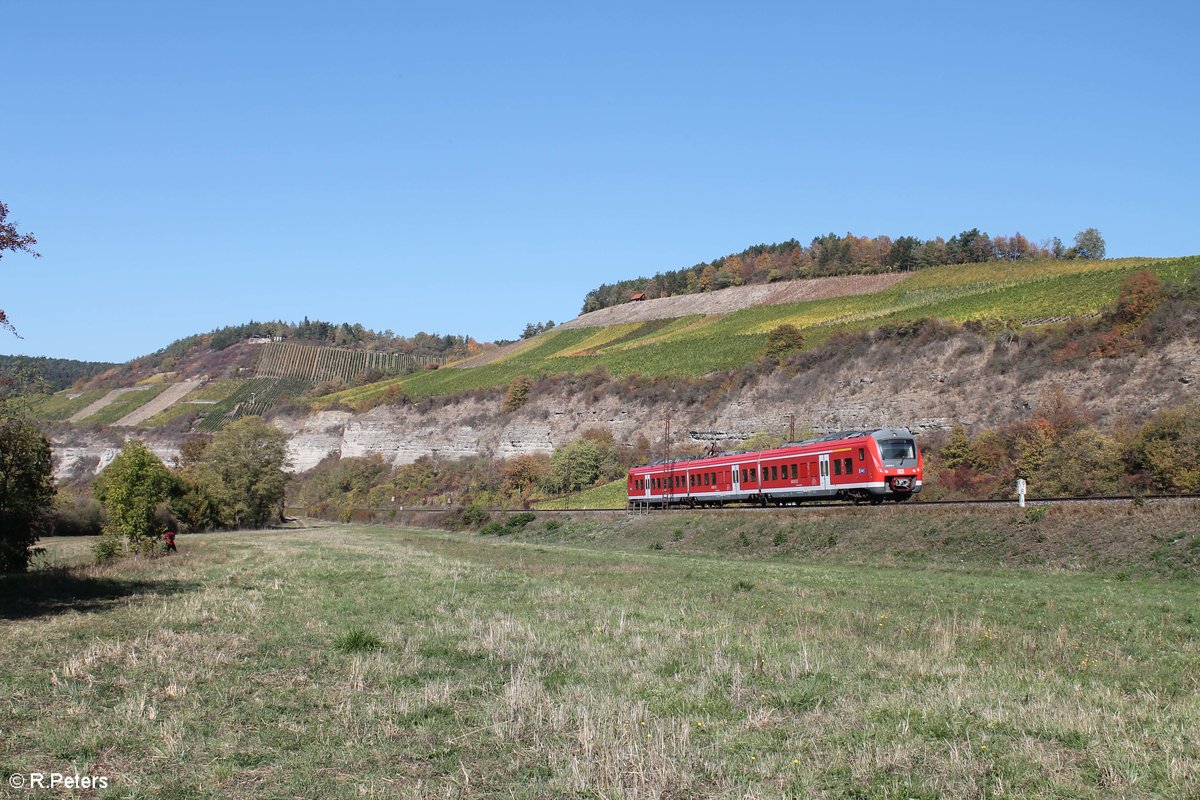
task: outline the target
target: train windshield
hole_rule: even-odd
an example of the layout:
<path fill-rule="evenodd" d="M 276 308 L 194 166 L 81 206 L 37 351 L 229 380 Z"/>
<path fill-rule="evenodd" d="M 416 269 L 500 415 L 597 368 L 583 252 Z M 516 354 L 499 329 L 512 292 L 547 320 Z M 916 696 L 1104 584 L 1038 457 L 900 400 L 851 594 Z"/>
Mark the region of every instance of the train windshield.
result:
<path fill-rule="evenodd" d="M 911 439 L 888 439 L 879 441 L 881 457 L 885 464 L 896 465 L 889 462 L 902 462 L 906 460 L 915 461 L 916 457 L 915 441 Z"/>

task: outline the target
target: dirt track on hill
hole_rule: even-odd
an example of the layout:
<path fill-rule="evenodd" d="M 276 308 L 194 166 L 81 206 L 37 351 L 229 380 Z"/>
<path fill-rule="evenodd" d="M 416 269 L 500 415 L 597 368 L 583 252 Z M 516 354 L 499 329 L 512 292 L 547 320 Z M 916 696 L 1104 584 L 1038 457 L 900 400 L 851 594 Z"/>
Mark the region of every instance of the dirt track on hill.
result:
<path fill-rule="evenodd" d="M 905 272 L 880 275 L 860 275 L 817 278 L 728 288 L 712 292 L 683 295 L 626 303 L 582 315 L 557 327 L 565 329 L 608 326 L 617 324 L 676 318 L 693 315 L 727 314 L 758 305 L 774 305 L 872 293 L 884 290 L 905 277 Z M 483 366 L 511 353 L 528 342 L 521 341 L 448 365 L 456 369 Z"/>
<path fill-rule="evenodd" d="M 562 325 L 563 328 L 602 327 L 616 324 L 675 318 L 692 315 L 727 314 L 752 306 L 781 304 L 871 293 L 884 290 L 905 277 L 903 273 L 881 275 L 862 275 L 829 277 L 736 287 L 706 293 L 682 295 L 636 302 L 629 302 L 585 314 Z"/>
<path fill-rule="evenodd" d="M 150 401 L 114 423 L 112 427 L 129 427 L 137 425 L 165 410 L 173 405 L 196 388 L 204 383 L 203 379 L 198 380 L 187 380 L 174 384 Z"/>

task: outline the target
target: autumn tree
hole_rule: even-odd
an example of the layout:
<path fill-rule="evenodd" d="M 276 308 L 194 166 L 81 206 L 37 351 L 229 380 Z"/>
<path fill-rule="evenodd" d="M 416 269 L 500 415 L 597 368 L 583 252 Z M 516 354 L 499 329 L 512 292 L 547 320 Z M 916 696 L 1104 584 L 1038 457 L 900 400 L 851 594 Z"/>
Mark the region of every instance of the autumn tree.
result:
<path fill-rule="evenodd" d="M 9 208 L 6 204 L 0 200 L 0 260 L 6 252 L 25 252 L 36 258 L 41 256 L 32 248 L 38 242 L 33 234 L 20 233 L 14 223 L 8 221 Z M 15 334 L 16 332 L 3 309 L 0 309 L 0 328 L 6 329 Z"/>
<path fill-rule="evenodd" d="M 1130 275 L 1123 283 L 1119 292 L 1116 304 L 1115 321 L 1117 327 L 1124 331 L 1132 330 L 1141 324 L 1154 310 L 1165 296 L 1160 278 L 1149 270 L 1138 270 Z"/>
<path fill-rule="evenodd" d="M 942 466 L 946 469 L 955 469 L 968 462 L 970 455 L 970 441 L 963 426 L 956 426 L 951 430 L 947 441 L 940 453 Z"/>
<path fill-rule="evenodd" d="M 1109 495 L 1118 491 L 1124 472 L 1121 445 L 1114 439 L 1088 426 L 1070 432 L 1058 439 L 1042 464 L 1042 470 L 1038 477 L 1038 493 L 1049 496 L 1088 496 Z"/>
<path fill-rule="evenodd" d="M 802 350 L 804 346 L 804 337 L 801 331 L 793 325 L 785 323 L 775 327 L 768 332 L 766 355 L 775 359 L 779 359 L 788 354 Z"/>
<path fill-rule="evenodd" d="M 504 484 L 505 488 L 523 497 L 529 490 L 545 480 L 549 473 L 549 458 L 543 454 L 524 454 L 511 459 L 507 462 L 504 469 Z"/>
<path fill-rule="evenodd" d="M 1150 489 L 1157 491 L 1184 493 L 1200 493 L 1200 406 L 1193 405 L 1167 408 L 1161 411 L 1143 425 L 1128 447 L 1128 458 L 1133 469 L 1141 474 Z"/>
<path fill-rule="evenodd" d="M 507 389 L 505 395 L 503 409 L 505 413 L 510 413 L 520 408 L 527 402 L 529 393 L 533 385 L 533 378 L 528 375 L 519 375 L 512 380 Z"/>

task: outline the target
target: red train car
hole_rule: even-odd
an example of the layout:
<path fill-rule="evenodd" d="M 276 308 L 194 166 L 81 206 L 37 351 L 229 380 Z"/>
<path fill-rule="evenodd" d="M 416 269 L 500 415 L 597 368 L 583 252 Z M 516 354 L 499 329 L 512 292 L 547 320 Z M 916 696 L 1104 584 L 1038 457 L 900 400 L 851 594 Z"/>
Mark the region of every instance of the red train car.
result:
<path fill-rule="evenodd" d="M 627 477 L 629 505 L 717 505 L 735 501 L 781 505 L 815 499 L 849 499 L 875 502 L 905 500 L 922 490 L 923 459 L 911 432 L 903 428 L 887 428 L 870 431 L 843 431 L 815 440 L 788 443 L 776 449 L 725 453 L 708 457 L 658 462 L 632 468 Z"/>

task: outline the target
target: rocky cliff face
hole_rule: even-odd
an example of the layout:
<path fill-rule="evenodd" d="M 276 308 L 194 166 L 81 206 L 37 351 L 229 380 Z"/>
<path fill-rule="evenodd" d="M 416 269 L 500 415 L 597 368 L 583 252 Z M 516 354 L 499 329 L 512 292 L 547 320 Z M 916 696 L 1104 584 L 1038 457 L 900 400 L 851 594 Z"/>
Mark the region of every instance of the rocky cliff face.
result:
<path fill-rule="evenodd" d="M 778 371 L 740 390 L 726 392 L 711 407 L 688 397 L 652 402 L 600 392 L 536 394 L 517 412 L 503 413 L 501 397 L 450 401 L 424 412 L 405 406 L 382 406 L 361 414 L 337 410 L 274 421 L 289 435 L 289 452 L 295 471 L 310 469 L 330 454 L 351 457 L 377 453 L 394 465 L 410 463 L 424 455 L 447 460 L 476 455 L 505 458 L 540 451 L 548 452 L 593 427 L 610 429 L 618 442 L 631 443 L 643 434 L 652 440 L 661 438 L 669 409 L 673 444 L 738 441 L 761 431 L 786 431 L 788 414 L 794 414 L 796 430 L 826 431 L 899 425 L 926 434 L 956 426 L 997 426 L 1033 413 L 1049 389 L 1056 387 L 1077 400 L 1103 424 L 1121 418 L 1140 419 L 1167 405 L 1195 401 L 1200 369 L 1200 342 L 1184 339 L 1142 356 L 1088 361 L 1084 368 L 1035 370 L 1022 367 L 1021 354 L 967 333 L 920 346 L 897 342 L 882 344 L 862 355 L 812 367 L 792 376 Z M 63 436 L 55 441 L 56 475 L 67 477 L 82 471 L 99 471 L 116 453 L 124 437 L 109 432 Z M 151 448 L 168 462 L 178 451 L 179 441 L 147 436 Z"/>

